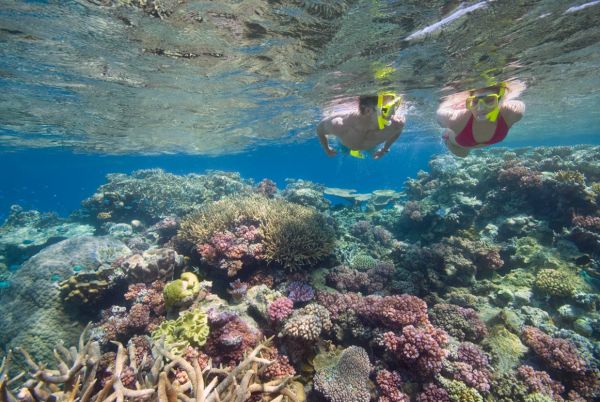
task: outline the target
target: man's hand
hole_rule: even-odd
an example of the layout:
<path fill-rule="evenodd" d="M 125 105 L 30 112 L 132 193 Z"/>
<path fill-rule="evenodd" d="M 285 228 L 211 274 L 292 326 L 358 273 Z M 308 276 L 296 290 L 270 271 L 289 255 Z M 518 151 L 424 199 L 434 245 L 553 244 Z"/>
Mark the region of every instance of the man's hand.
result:
<path fill-rule="evenodd" d="M 337 155 L 337 151 L 334 149 L 330 147 L 326 147 L 328 148 L 324 148 L 325 152 L 329 157 L 333 157 Z"/>
<path fill-rule="evenodd" d="M 373 154 L 373 159 L 379 159 L 383 157 L 388 151 L 383 148 Z"/>

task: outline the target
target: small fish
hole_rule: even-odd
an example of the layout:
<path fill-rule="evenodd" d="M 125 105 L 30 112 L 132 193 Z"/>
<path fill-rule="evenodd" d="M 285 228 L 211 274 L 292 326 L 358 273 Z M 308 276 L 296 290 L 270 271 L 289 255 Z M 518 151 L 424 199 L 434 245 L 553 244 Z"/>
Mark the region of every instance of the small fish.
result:
<path fill-rule="evenodd" d="M 0 289 L 6 289 L 10 287 L 11 285 L 10 281 L 6 280 L 2 280 L 4 281 L 0 281 Z"/>
<path fill-rule="evenodd" d="M 575 263 L 578 265 L 587 265 L 591 260 L 590 256 L 584 254 L 584 255 L 581 256 L 575 259 Z"/>
<path fill-rule="evenodd" d="M 72 267 L 73 271 L 78 272 L 79 272 L 83 269 L 82 268 L 80 265 L 76 265 Z"/>
<path fill-rule="evenodd" d="M 34 240 L 28 239 L 24 239 L 23 241 L 22 239 L 22 244 L 27 245 L 34 243 Z"/>
<path fill-rule="evenodd" d="M 52 275 L 50 279 L 52 280 L 50 281 L 56 282 L 60 280 L 61 279 L 60 275 L 56 274 Z"/>
<path fill-rule="evenodd" d="M 583 270 L 580 271 L 580 276 L 589 284 L 597 288 L 600 288 L 600 279 L 591 276 L 587 271 Z"/>

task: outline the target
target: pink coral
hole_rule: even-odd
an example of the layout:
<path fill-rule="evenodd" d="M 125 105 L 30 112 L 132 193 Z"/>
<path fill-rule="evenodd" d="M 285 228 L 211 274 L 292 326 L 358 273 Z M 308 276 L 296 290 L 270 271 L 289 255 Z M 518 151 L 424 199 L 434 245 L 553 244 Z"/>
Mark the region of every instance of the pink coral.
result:
<path fill-rule="evenodd" d="M 266 349 L 261 357 L 265 358 L 274 362 L 271 364 L 262 372 L 261 377 L 265 380 L 269 381 L 274 379 L 286 377 L 295 375 L 296 371 L 290 363 L 288 357 L 284 355 L 280 355 L 277 351 L 277 349 Z"/>
<path fill-rule="evenodd" d="M 563 400 L 560 396 L 564 391 L 564 387 L 560 382 L 552 380 L 549 374 L 544 371 L 535 371 L 532 367 L 525 365 L 518 367 L 518 375 L 523 382 L 528 388 L 529 392 L 543 394 L 555 400 Z"/>
<path fill-rule="evenodd" d="M 383 342 L 385 347 L 388 351 L 392 352 L 399 362 L 406 366 L 416 370 L 417 374 L 425 378 L 429 378 L 440 372 L 442 368 L 442 363 L 448 352 L 443 348 L 447 345 L 448 337 L 444 330 L 440 330 L 428 324 L 418 328 L 412 325 L 405 326 L 402 330 L 402 334 L 399 336 L 392 332 L 386 332 L 383 336 Z"/>
<path fill-rule="evenodd" d="M 243 268 L 244 263 L 248 262 L 264 260 L 264 250 L 261 241 L 263 239 L 257 226 L 251 225 L 247 225 L 239 223 L 232 232 L 228 230 L 214 233 L 207 243 L 198 244 L 196 248 L 197 252 L 209 263 L 217 266 L 227 271 L 229 276 L 235 276 L 239 270 Z"/>
<path fill-rule="evenodd" d="M 384 297 L 378 296 L 366 296 L 356 308 L 357 314 L 367 321 L 372 321 L 375 325 L 380 325 L 387 329 L 400 329 L 407 325 L 415 325 L 428 323 L 427 306 L 425 302 L 418 297 L 404 294 Z"/>
<path fill-rule="evenodd" d="M 380 395 L 377 402 L 409 402 L 410 398 L 399 389 L 402 383 L 400 375 L 394 371 L 391 372 L 387 370 L 381 370 L 377 373 L 376 382 Z"/>
<path fill-rule="evenodd" d="M 552 368 L 567 372 L 583 374 L 587 371 L 587 365 L 584 359 L 580 355 L 578 350 L 572 343 L 567 340 L 559 338 L 553 338 L 537 328 L 530 326 L 525 326 L 522 332 L 522 338 L 525 344 L 533 349 L 534 352 Z"/>
<path fill-rule="evenodd" d="M 434 383 L 429 383 L 425 385 L 423 392 L 422 391 L 417 397 L 417 402 L 450 402 L 450 397 L 445 389 L 439 386 Z"/>
<path fill-rule="evenodd" d="M 257 329 L 252 328 L 238 316 L 234 313 L 209 311 L 208 318 L 210 331 L 204 349 L 205 353 L 211 357 L 216 365 L 220 364 L 235 365 L 241 361 L 248 350 L 256 346 L 262 335 Z"/>
<path fill-rule="evenodd" d="M 286 297 L 280 297 L 275 300 L 269 304 L 267 311 L 270 319 L 275 322 L 280 322 L 286 318 L 292 313 L 293 307 L 293 301 Z"/>

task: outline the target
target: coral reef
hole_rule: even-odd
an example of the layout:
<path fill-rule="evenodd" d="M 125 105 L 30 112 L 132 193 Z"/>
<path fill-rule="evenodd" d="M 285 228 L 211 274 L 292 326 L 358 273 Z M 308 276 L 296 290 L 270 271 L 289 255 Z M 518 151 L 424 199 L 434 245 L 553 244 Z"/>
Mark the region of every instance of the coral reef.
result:
<path fill-rule="evenodd" d="M 237 198 L 231 197 L 208 205 L 183 221 L 178 235 L 182 240 L 195 245 L 198 252 L 207 262 L 226 270 L 229 276 L 233 276 L 246 265 L 261 261 L 274 262 L 291 269 L 297 268 L 316 262 L 330 254 L 333 246 L 334 231 L 323 215 L 312 209 L 281 200 L 276 200 L 260 197 Z"/>
<path fill-rule="evenodd" d="M 67 220 L 16 207 L 0 230 L 0 257 L 0 340 L 7 353 L 0 371 L 0 397 L 9 400 L 204 400 L 300 402 L 304 400 L 404 402 L 475 402 L 592 401 L 600 398 L 600 184 L 599 148 L 592 147 L 476 151 L 462 160 L 443 155 L 432 158 L 429 169 L 406 182 L 403 193 L 382 190 L 367 194 L 291 179 L 282 192 L 268 178 L 256 185 L 234 173 L 178 176 L 155 170 L 113 176 Z M 60 339 L 71 344 L 91 318 L 90 341 L 82 337 L 78 348 L 49 350 Z M 73 236 L 88 223 L 109 236 Z M 330 205 L 324 194 L 345 198 L 350 204 Z M 12 379 L 7 368 L 19 369 L 30 367 L 21 378 Z M 57 242 L 46 235 L 62 229 L 68 239 Z M 49 361 L 59 358 L 56 370 L 35 361 Z M 8 351 L 24 344 L 32 355 Z M 39 228 L 39 241 L 26 233 Z M 261 340 L 263 335 L 274 336 L 275 342 Z"/>

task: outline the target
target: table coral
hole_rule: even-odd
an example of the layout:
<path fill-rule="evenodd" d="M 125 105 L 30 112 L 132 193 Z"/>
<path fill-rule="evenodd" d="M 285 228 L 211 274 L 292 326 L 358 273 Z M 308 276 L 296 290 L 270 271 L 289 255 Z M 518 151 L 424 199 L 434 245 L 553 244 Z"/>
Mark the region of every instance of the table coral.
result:
<path fill-rule="evenodd" d="M 352 346 L 343 351 L 336 365 L 329 367 L 317 372 L 314 377 L 314 388 L 319 392 L 330 402 L 367 402 L 371 399 L 368 387 L 368 380 L 372 367 L 367 353 L 362 347 Z"/>

